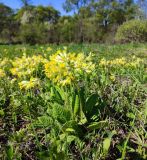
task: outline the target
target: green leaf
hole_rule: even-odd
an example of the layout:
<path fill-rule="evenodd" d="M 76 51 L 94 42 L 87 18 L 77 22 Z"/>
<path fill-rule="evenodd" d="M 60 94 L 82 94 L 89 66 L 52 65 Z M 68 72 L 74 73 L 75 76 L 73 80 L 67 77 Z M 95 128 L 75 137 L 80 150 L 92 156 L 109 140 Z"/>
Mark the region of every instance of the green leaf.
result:
<path fill-rule="evenodd" d="M 111 140 L 114 134 L 115 135 L 117 133 L 114 129 L 112 132 L 110 132 L 108 137 L 104 139 L 103 144 L 103 150 L 104 154 L 107 154 L 109 150 L 111 144 Z"/>
<path fill-rule="evenodd" d="M 108 121 L 98 121 L 100 122 L 95 122 L 91 123 L 88 127 L 88 129 L 93 130 L 97 129 L 101 129 L 108 126 L 109 125 Z"/>
<path fill-rule="evenodd" d="M 98 95 L 96 94 L 91 95 L 88 99 L 87 98 L 85 109 L 86 112 L 91 112 L 91 111 L 96 104 L 97 102 Z"/>
<path fill-rule="evenodd" d="M 83 111 L 87 119 L 89 119 L 93 116 L 95 115 L 93 114 L 97 113 L 95 111 L 96 107 L 95 106 L 97 102 L 98 98 L 98 95 L 96 94 L 92 94 L 87 100 L 84 108 Z"/>
<path fill-rule="evenodd" d="M 4 109 L 0 109 L 0 117 L 3 117 L 5 114 L 3 110 Z"/>
<path fill-rule="evenodd" d="M 64 100 L 63 101 L 62 97 L 56 88 L 52 87 L 51 86 L 51 91 L 50 95 L 52 100 L 57 102 L 61 104 L 63 104 Z"/>
<path fill-rule="evenodd" d="M 46 115 L 39 117 L 38 118 L 39 125 L 43 126 L 44 127 L 50 127 L 53 123 L 53 122 L 52 118 Z"/>
<path fill-rule="evenodd" d="M 111 138 L 105 138 L 105 140 L 103 142 L 103 151 L 106 155 L 107 154 L 110 147 L 111 142 Z"/>
<path fill-rule="evenodd" d="M 64 140 L 66 138 L 66 134 L 62 134 L 58 137 L 60 137 L 60 140 Z"/>
<path fill-rule="evenodd" d="M 78 95 L 76 95 L 75 103 L 74 108 L 74 115 L 76 116 L 80 114 L 80 101 Z"/>
<path fill-rule="evenodd" d="M 81 107 L 82 109 L 80 110 L 83 110 L 84 109 L 86 100 L 85 97 L 85 88 L 83 86 L 81 89 L 80 87 L 79 94 L 80 101 Z"/>
<path fill-rule="evenodd" d="M 65 100 L 65 92 L 57 86 L 56 85 L 56 90 L 59 94 L 62 100 Z"/>
<path fill-rule="evenodd" d="M 50 156 L 48 152 L 49 151 L 42 151 L 37 153 L 37 157 L 42 160 L 48 160 Z"/>
<path fill-rule="evenodd" d="M 68 128 L 67 127 L 66 132 L 74 132 L 76 131 L 72 128 Z"/>
<path fill-rule="evenodd" d="M 66 130 L 73 130 L 76 132 L 71 132 L 69 133 L 74 134 L 78 136 L 79 136 L 83 135 L 83 131 L 81 127 L 78 123 L 78 122 L 71 120 L 73 121 L 69 121 L 65 124 L 64 125 L 62 128 L 63 131 L 66 132 Z"/>
<path fill-rule="evenodd" d="M 9 144 L 6 148 L 7 159 L 9 160 L 13 160 L 14 154 L 13 145 L 11 144 Z"/>
<path fill-rule="evenodd" d="M 130 132 L 127 137 L 124 143 L 122 153 L 121 159 L 124 160 L 126 156 L 127 146 L 131 133 L 132 132 Z"/>
<path fill-rule="evenodd" d="M 51 87 L 50 96 L 53 97 L 55 96 L 53 87 Z"/>
<path fill-rule="evenodd" d="M 77 138 L 76 136 L 70 135 L 71 136 L 67 136 L 67 141 L 69 144 Z"/>
<path fill-rule="evenodd" d="M 71 113 L 68 109 L 61 105 L 55 103 L 53 106 L 53 107 L 50 114 L 61 123 L 63 124 L 71 120 Z"/>
<path fill-rule="evenodd" d="M 126 114 L 127 117 L 133 119 L 135 119 L 135 115 L 131 112 L 130 112 Z"/>

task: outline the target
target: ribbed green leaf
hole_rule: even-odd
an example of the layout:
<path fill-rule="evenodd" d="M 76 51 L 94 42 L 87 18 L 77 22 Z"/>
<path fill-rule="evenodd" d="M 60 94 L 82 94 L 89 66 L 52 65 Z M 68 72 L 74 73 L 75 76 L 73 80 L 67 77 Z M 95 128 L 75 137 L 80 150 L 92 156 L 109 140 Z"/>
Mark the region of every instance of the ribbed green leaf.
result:
<path fill-rule="evenodd" d="M 85 106 L 83 110 L 85 115 L 86 115 L 87 119 L 90 119 L 93 115 L 94 113 L 95 115 L 94 109 L 96 108 L 94 108 L 97 102 L 98 96 L 97 94 L 92 94 L 87 100 Z"/>
<path fill-rule="evenodd" d="M 88 129 L 93 130 L 97 129 L 101 129 L 108 126 L 109 122 L 108 124 L 108 121 L 98 121 L 100 122 L 95 122 L 91 123 L 88 127 Z"/>
<path fill-rule="evenodd" d="M 77 116 L 79 115 L 80 111 L 80 101 L 78 95 L 76 95 L 75 103 L 74 108 L 74 115 Z"/>
<path fill-rule="evenodd" d="M 68 109 L 63 106 L 56 104 L 53 106 L 52 112 L 53 113 L 51 113 L 53 117 L 59 121 L 59 122 L 64 124 L 65 123 L 71 119 L 71 113 Z"/>

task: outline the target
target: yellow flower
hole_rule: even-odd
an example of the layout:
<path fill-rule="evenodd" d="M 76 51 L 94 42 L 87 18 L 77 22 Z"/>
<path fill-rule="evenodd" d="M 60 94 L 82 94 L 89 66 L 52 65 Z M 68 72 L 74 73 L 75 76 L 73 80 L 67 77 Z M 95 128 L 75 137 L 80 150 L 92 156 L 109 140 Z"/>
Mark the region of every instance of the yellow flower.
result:
<path fill-rule="evenodd" d="M 3 58 L 5 59 L 1 60 L 0 65 L 0 67 L 5 67 L 6 65 L 9 61 L 7 58 Z"/>
<path fill-rule="evenodd" d="M 134 67 L 133 68 L 138 66 L 139 64 L 143 62 L 143 60 L 139 58 L 136 58 L 134 55 L 132 59 L 133 60 L 126 59 L 125 57 L 117 58 L 112 60 L 108 60 L 104 59 L 104 58 L 100 60 L 99 66 L 111 67 L 115 68 L 120 67 L 120 69 L 124 68 L 128 68 L 132 67 L 130 68 Z"/>
<path fill-rule="evenodd" d="M 142 59 L 138 58 L 135 59 L 134 57 L 133 61 L 126 64 L 126 67 L 136 68 L 137 67 L 142 63 L 144 62 Z"/>
<path fill-rule="evenodd" d="M 69 76 L 68 78 L 60 82 L 62 85 L 63 86 L 68 85 L 69 84 L 70 86 L 71 82 L 71 78 Z"/>
<path fill-rule="evenodd" d="M 72 83 L 74 81 L 79 79 L 81 75 L 85 74 L 83 73 L 90 74 L 94 70 L 95 66 L 92 62 L 91 62 L 89 57 L 84 57 L 86 56 L 82 53 L 78 54 L 72 53 L 67 53 L 66 48 L 62 51 L 58 50 L 55 54 L 50 56 L 50 60 L 49 62 L 45 64 L 45 73 L 48 78 L 59 85 L 68 85 Z"/>
<path fill-rule="evenodd" d="M 6 76 L 6 75 L 3 69 L 0 69 L 0 78 L 2 78 Z"/>
<path fill-rule="evenodd" d="M 14 78 L 9 82 L 12 84 L 18 79 Z"/>
<path fill-rule="evenodd" d="M 40 82 L 38 78 L 32 78 L 34 77 L 30 78 L 30 80 L 28 81 L 21 81 L 19 84 L 20 89 L 23 89 L 28 90 L 36 87 L 40 85 Z"/>
<path fill-rule="evenodd" d="M 109 61 L 109 64 L 115 66 L 122 66 L 126 64 L 126 60 L 123 56 L 122 58 L 117 58 L 113 60 Z"/>
<path fill-rule="evenodd" d="M 26 76 L 30 77 L 34 72 L 35 71 L 37 70 L 40 64 L 43 64 L 48 62 L 48 60 L 44 58 L 40 55 L 35 56 L 37 55 L 35 55 L 31 57 L 26 57 L 26 55 L 24 55 L 20 58 L 16 57 L 14 61 L 11 61 L 11 62 L 13 66 L 14 67 L 10 69 L 10 71 L 12 74 L 13 75 L 14 75 L 20 78 L 20 77 L 24 77 Z"/>
<path fill-rule="evenodd" d="M 102 58 L 99 64 L 101 66 L 107 66 L 109 64 L 109 60 L 108 62 L 104 57 L 103 60 Z"/>
<path fill-rule="evenodd" d="M 45 50 L 48 52 L 49 52 L 53 49 L 50 47 L 49 47 Z"/>
<path fill-rule="evenodd" d="M 111 75 L 110 78 L 110 80 L 115 81 L 115 75 Z"/>

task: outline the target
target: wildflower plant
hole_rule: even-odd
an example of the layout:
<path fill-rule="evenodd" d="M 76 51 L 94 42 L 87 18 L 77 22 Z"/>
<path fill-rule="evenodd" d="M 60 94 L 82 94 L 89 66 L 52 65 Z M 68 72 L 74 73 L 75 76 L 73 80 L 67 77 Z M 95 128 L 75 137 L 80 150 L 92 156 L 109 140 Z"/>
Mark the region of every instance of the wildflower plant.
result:
<path fill-rule="evenodd" d="M 9 63 L 9 59 L 7 58 L 2 58 L 4 59 L 0 59 L 0 78 L 6 77 L 6 73 Z"/>
<path fill-rule="evenodd" d="M 35 55 L 31 57 L 26 57 L 28 56 L 24 55 L 20 58 L 16 57 L 15 60 L 11 61 L 13 67 L 10 70 L 13 76 L 17 76 L 19 78 L 27 77 L 31 77 L 35 71 L 37 71 L 38 68 L 40 64 L 44 64 L 47 60 L 42 57 L 41 55 L 37 55 L 37 56 Z"/>
<path fill-rule="evenodd" d="M 0 159 L 60 159 L 62 156 L 62 159 L 111 159 L 146 159 L 146 126 L 147 110 L 147 92 L 146 88 L 147 84 L 147 62 L 144 54 L 133 56 L 126 55 L 126 48 L 123 46 L 113 46 L 111 47 L 94 45 L 94 48 L 90 45 L 81 48 L 70 45 L 68 48 L 61 46 L 57 47 L 37 46 L 21 47 L 23 46 L 0 47 L 1 56 L 0 63 L 0 132 L 0 149 L 1 147 Z M 95 49 L 98 49 L 99 55 Z M 135 47 L 134 53 L 137 51 Z"/>
<path fill-rule="evenodd" d="M 0 69 L 0 78 L 2 78 L 6 76 L 5 71 L 2 69 Z"/>
<path fill-rule="evenodd" d="M 106 60 L 108 59 L 102 58 L 99 62 L 99 66 L 98 64 L 99 72 L 100 70 L 102 75 L 107 75 L 111 81 L 115 81 L 116 79 L 116 77 L 120 77 L 123 76 L 132 78 L 133 77 L 136 75 L 138 76 L 139 72 L 144 70 L 144 62 L 145 64 L 144 60 L 135 56 L 131 57 L 133 58 L 128 58 L 124 57 L 112 59 L 110 60 Z"/>
<path fill-rule="evenodd" d="M 64 51 L 57 51 L 57 53 L 53 55 L 50 56 L 50 60 L 45 65 L 45 73 L 48 78 L 55 83 L 62 86 L 69 85 L 74 82 L 78 82 L 86 73 L 87 76 L 91 75 L 94 70 L 95 66 L 90 60 L 90 57 L 86 57 L 83 53 L 75 54 L 77 53 L 67 53 L 66 50 L 62 50 Z"/>
<path fill-rule="evenodd" d="M 113 68 L 122 67 L 119 69 L 126 68 L 126 69 L 129 68 L 127 69 L 134 68 L 134 69 L 137 68 L 142 62 L 143 64 L 143 60 L 140 58 L 135 57 L 137 56 L 133 56 L 132 59 L 124 58 L 126 57 L 116 58 L 111 60 L 107 60 L 104 58 L 100 60 L 99 65 L 100 67 L 104 66 L 102 67 L 109 67 Z"/>
<path fill-rule="evenodd" d="M 24 90 L 22 89 L 27 90 L 32 89 L 36 87 L 39 87 L 40 85 L 40 80 L 37 78 L 35 78 L 31 77 L 29 81 L 25 81 L 27 80 L 19 82 L 19 85 L 20 89 L 21 89 Z"/>

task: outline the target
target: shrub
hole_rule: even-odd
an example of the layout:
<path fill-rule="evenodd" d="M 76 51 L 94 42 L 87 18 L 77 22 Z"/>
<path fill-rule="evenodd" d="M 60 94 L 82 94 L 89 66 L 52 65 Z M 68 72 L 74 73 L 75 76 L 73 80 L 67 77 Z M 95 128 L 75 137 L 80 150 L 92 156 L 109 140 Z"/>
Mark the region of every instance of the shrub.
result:
<path fill-rule="evenodd" d="M 47 36 L 45 35 L 47 35 L 46 26 L 43 24 L 31 23 L 33 24 L 26 24 L 21 26 L 19 35 L 20 39 L 21 42 L 24 43 L 33 44 L 31 45 L 38 43 L 46 43 Z"/>
<path fill-rule="evenodd" d="M 143 20 L 131 20 L 126 22 L 125 22 L 118 28 L 115 39 L 117 40 L 115 41 L 122 42 L 146 42 L 147 40 L 147 21 Z"/>

